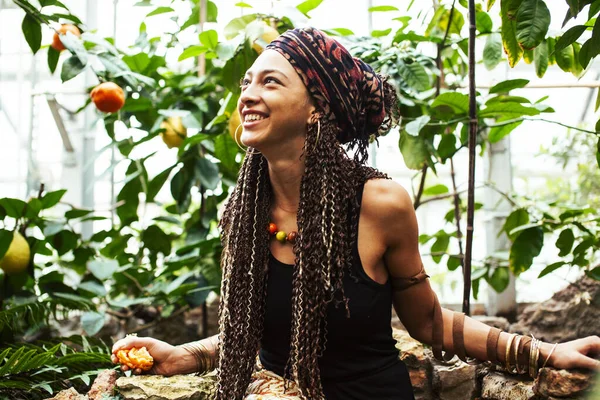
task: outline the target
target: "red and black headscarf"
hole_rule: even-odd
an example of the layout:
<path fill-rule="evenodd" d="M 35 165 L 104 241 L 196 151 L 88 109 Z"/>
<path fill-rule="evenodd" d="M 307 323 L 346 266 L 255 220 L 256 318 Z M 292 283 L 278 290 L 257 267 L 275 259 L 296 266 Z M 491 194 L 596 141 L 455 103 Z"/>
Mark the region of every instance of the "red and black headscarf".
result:
<path fill-rule="evenodd" d="M 335 119 L 339 128 L 338 139 L 341 143 L 367 144 L 372 134 L 378 135 L 380 127 L 385 119 L 383 78 L 376 73 L 369 65 L 351 55 L 341 44 L 318 29 L 312 28 L 287 30 L 265 48 L 278 51 L 291 63 L 316 101 L 318 107 L 328 116 Z"/>

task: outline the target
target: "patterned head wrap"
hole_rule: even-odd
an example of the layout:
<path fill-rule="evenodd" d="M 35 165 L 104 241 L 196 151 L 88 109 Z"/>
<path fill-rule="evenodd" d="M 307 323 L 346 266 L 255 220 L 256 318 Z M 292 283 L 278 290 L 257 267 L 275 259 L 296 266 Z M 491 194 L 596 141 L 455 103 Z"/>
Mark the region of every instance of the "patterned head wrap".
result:
<path fill-rule="evenodd" d="M 289 61 L 301 78 L 321 110 L 327 115 L 336 120 L 339 127 L 338 139 L 341 143 L 369 141 L 371 134 L 377 134 L 385 118 L 383 80 L 369 65 L 354 57 L 338 42 L 321 31 L 314 28 L 288 30 L 270 43 L 266 48 L 278 51 Z"/>

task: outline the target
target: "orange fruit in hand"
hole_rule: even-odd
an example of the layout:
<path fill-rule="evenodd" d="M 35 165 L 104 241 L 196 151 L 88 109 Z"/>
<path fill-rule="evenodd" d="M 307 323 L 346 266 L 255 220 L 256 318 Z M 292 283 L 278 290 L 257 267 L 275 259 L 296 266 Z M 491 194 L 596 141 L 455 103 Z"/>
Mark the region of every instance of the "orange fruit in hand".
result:
<path fill-rule="evenodd" d="M 139 368 L 144 371 L 148 371 L 152 368 L 154 360 L 145 347 L 139 348 L 141 349 L 136 348 L 126 349 L 122 349 L 117 351 L 116 355 L 120 363 L 127 366 L 132 370 Z"/>
<path fill-rule="evenodd" d="M 64 45 L 60 39 L 60 34 L 65 34 L 68 32 L 70 32 L 76 36 L 80 36 L 81 34 L 80 30 L 76 26 L 72 24 L 64 24 L 55 31 L 52 42 L 51 47 L 58 51 L 61 51 L 65 49 Z"/>
<path fill-rule="evenodd" d="M 125 95 L 123 89 L 113 82 L 105 82 L 98 85 L 91 91 L 90 96 L 97 109 L 103 112 L 115 112 L 122 108 L 125 102 Z"/>

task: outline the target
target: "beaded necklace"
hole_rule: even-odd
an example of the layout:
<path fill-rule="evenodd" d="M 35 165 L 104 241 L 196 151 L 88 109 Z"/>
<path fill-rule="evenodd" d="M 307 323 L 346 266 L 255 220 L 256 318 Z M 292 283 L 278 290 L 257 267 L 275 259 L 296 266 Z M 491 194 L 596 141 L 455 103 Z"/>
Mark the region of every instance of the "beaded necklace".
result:
<path fill-rule="evenodd" d="M 298 232 L 294 231 L 287 233 L 284 231 L 279 231 L 276 224 L 271 222 L 268 227 L 269 234 L 277 240 L 282 243 L 286 243 L 287 242 L 293 244 L 297 238 Z"/>

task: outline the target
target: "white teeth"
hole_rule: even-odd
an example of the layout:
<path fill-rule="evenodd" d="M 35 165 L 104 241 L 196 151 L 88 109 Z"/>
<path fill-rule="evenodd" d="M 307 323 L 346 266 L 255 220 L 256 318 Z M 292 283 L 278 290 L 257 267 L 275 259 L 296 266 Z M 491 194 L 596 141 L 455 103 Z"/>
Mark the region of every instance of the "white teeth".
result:
<path fill-rule="evenodd" d="M 262 116 L 257 114 L 249 114 L 245 116 L 245 121 L 256 121 L 261 120 L 266 118 Z"/>

